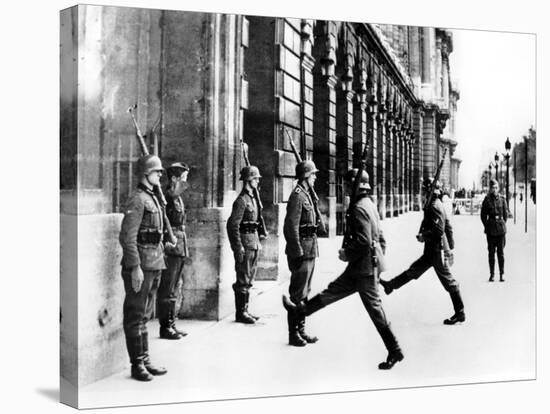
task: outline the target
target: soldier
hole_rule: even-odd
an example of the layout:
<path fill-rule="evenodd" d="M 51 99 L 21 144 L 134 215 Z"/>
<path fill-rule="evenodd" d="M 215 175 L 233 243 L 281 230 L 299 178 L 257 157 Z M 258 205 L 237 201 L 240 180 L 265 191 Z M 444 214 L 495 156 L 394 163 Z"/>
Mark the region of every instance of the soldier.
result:
<path fill-rule="evenodd" d="M 419 242 L 424 243 L 424 251 L 421 257 L 411 264 L 409 268 L 396 277 L 388 281 L 380 280 L 386 294 L 390 294 L 413 279 L 417 279 L 431 267 L 433 267 L 441 283 L 450 296 L 454 309 L 455 314 L 442 322 L 447 325 L 451 325 L 465 321 L 464 307 L 460 292 L 458 283 L 451 274 L 447 261 L 444 257 L 444 246 L 447 242 L 450 249 L 449 258 L 451 260 L 454 243 L 452 227 L 447 218 L 441 201 L 439 197 L 441 190 L 440 183 L 429 178 L 424 181 L 423 187 L 425 196 L 429 195 L 432 185 L 434 189 L 434 196 L 431 203 L 424 211 L 424 216 L 419 234 L 416 237 Z M 442 238 L 446 237 L 446 241 Z"/>
<path fill-rule="evenodd" d="M 168 186 L 165 192 L 167 201 L 166 214 L 177 240 L 175 245 L 166 244 L 165 251 L 166 270 L 163 270 L 157 296 L 157 308 L 160 327 L 160 338 L 178 340 L 188 333 L 178 330 L 175 325 L 176 299 L 177 301 L 176 290 L 178 283 L 183 277 L 184 263 L 189 254 L 185 229 L 185 214 L 184 205 L 181 195 L 185 189 L 189 168 L 185 163 L 176 162 L 170 165 L 166 170 L 168 182 Z"/>
<path fill-rule="evenodd" d="M 490 191 L 483 201 L 480 214 L 487 240 L 490 272 L 489 282 L 494 282 L 495 253 L 495 249 L 497 254 L 500 273 L 500 281 L 504 283 L 504 257 L 503 250 L 505 246 L 506 225 L 506 221 L 508 217 L 508 208 L 505 198 L 498 193 L 499 185 L 495 179 L 490 179 Z"/>
<path fill-rule="evenodd" d="M 388 370 L 404 358 L 403 354 L 386 318 L 378 292 L 379 264 L 383 259 L 386 244 L 380 226 L 378 213 L 372 201 L 367 195 L 370 189 L 368 172 L 362 171 L 356 202 L 350 213 L 350 242 L 339 253 L 339 259 L 348 263 L 346 269 L 339 277 L 330 283 L 326 289 L 309 300 L 297 303 L 283 296 L 283 303 L 286 309 L 291 313 L 308 316 L 321 309 L 354 293 L 358 292 L 363 304 L 381 337 L 388 351 L 388 355 L 386 361 L 379 364 L 379 369 Z M 354 169 L 349 171 L 346 177 L 348 191 L 351 197 L 351 189 L 358 170 Z"/>
<path fill-rule="evenodd" d="M 155 188 L 159 186 L 163 169 L 160 159 L 154 155 L 147 155 L 138 159 L 137 170 L 139 182 L 136 191 L 130 195 L 122 222 L 119 240 L 123 250 L 122 265 L 122 276 L 126 293 L 123 308 L 123 325 L 131 366 L 131 376 L 135 379 L 141 381 L 149 381 L 153 379 L 152 375 L 162 375 L 166 373 L 166 369 L 152 366 L 148 352 L 148 336 L 146 324 L 152 312 L 153 298 L 158 286 L 162 271 L 165 267 L 162 239 L 164 226 L 164 211 L 155 194 Z"/>
<path fill-rule="evenodd" d="M 259 209 L 253 193 L 254 189 L 258 187 L 261 176 L 257 167 L 252 165 L 243 167 L 240 173 L 240 178 L 243 182 L 243 189 L 233 204 L 232 211 L 227 223 L 228 236 L 235 259 L 236 282 L 232 285 L 235 295 L 236 317 L 237 322 L 248 324 L 253 324 L 260 318 L 248 312 L 249 292 L 256 274 L 258 257 L 261 246 L 258 231 Z"/>
<path fill-rule="evenodd" d="M 315 260 L 318 256 L 317 231 L 321 219 L 315 197 L 312 197 L 312 191 L 316 178 L 317 169 L 313 161 L 307 160 L 297 163 L 295 170 L 298 181 L 289 198 L 287 205 L 287 211 L 284 224 L 284 236 L 287 244 L 285 251 L 291 276 L 289 290 L 290 300 L 295 303 L 299 303 L 307 299 L 310 292 L 311 281 L 315 265 Z M 289 345 L 302 347 L 309 343 L 316 343 L 318 338 L 305 333 L 305 316 L 291 312 L 287 314 L 289 337 Z"/>

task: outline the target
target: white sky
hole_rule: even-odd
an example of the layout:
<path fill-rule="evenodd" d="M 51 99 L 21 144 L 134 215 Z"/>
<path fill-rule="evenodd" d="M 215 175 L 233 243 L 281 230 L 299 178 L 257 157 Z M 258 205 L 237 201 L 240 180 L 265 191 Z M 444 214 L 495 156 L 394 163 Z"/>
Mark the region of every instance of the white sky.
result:
<path fill-rule="evenodd" d="M 520 141 L 531 125 L 535 127 L 536 107 L 536 80 L 535 75 L 536 37 L 531 34 L 469 30 L 453 30 L 453 51 L 450 56 L 451 77 L 457 80 L 460 97 L 457 105 L 455 137 L 458 142 L 455 156 L 462 159 L 459 176 L 459 183 L 461 187 L 471 188 L 474 180 L 478 188 L 480 174 L 494 158 L 495 152 L 504 153 L 504 142 L 508 136 L 512 143 Z"/>

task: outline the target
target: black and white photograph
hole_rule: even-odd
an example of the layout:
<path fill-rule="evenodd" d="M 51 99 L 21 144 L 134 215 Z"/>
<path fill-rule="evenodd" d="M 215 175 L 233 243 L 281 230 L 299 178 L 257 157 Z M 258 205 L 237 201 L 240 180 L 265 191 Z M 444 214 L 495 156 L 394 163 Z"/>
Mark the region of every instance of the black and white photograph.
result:
<path fill-rule="evenodd" d="M 287 403 L 283 409 L 322 411 L 322 401 L 351 412 L 375 397 L 381 408 L 415 392 L 415 406 L 439 392 L 439 399 L 453 404 L 455 389 L 476 393 L 483 402 L 473 404 L 484 411 L 498 395 L 500 406 L 516 392 L 541 393 L 542 197 L 537 198 L 537 183 L 541 186 L 544 155 L 536 140 L 542 129 L 539 87 L 541 82 L 538 26 L 531 29 L 521 20 L 517 27 L 492 21 L 439 19 L 443 12 L 425 20 L 429 10 L 394 18 L 387 14 L 370 14 L 368 5 L 331 15 L 331 7 L 198 7 L 195 3 L 112 2 L 102 4 L 57 4 L 57 99 L 53 108 L 55 130 L 41 130 L 56 159 L 46 155 L 24 167 L 41 176 L 39 163 L 57 164 L 57 176 L 41 180 L 49 187 L 51 202 L 26 191 L 24 198 L 54 205 L 58 219 L 42 244 L 49 244 L 57 263 L 40 276 L 57 285 L 57 296 L 26 304 L 34 316 L 21 323 L 39 353 L 45 338 L 31 329 L 42 311 L 59 353 L 45 353 L 37 359 L 58 360 L 59 387 L 36 386 L 36 392 L 51 403 L 81 409 L 115 408 L 163 405 L 158 409 L 186 409 L 197 405 L 224 411 L 224 404 L 253 404 L 254 412 Z M 510 406 L 535 412 L 520 393 Z M 28 253 L 13 260 L 40 268 L 40 254 L 32 264 Z M 53 220 L 57 217 L 26 215 L 25 220 Z M 40 112 L 41 106 L 29 101 L 29 112 Z"/>

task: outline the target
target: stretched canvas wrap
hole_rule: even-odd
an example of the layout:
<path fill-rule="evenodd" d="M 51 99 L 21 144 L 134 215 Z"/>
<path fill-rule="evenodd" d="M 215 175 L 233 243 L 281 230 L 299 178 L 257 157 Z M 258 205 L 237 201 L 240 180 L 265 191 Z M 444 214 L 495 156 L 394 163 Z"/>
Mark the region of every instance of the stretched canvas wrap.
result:
<path fill-rule="evenodd" d="M 536 214 L 535 35 L 323 20 L 81 5 L 60 11 L 61 330 L 61 402 L 84 408 L 281 396 L 536 379 L 536 271 L 535 266 Z M 424 268 L 416 262 L 430 243 L 415 236 L 426 230 L 426 220 L 452 231 L 446 247 L 439 246 Z M 441 217 L 425 216 L 424 180 L 437 175 L 441 187 L 434 193 Z M 355 166 L 369 175 L 358 191 L 369 192 L 366 198 L 351 197 L 345 174 Z M 506 235 L 495 241 L 481 218 L 486 212 L 488 219 L 506 224 Z M 494 180 L 498 181 L 497 197 L 507 209 L 481 208 Z M 169 299 L 157 299 L 170 271 L 174 272 Z M 182 163 L 188 180 L 169 175 L 174 163 Z M 171 231 L 185 253 L 171 256 Z M 168 205 L 151 183 L 163 167 L 160 185 Z M 379 275 L 371 254 L 376 251 L 385 271 Z M 361 242 L 361 226 L 378 226 Z M 346 233 L 347 262 L 338 259 Z M 290 295 L 290 311 L 283 306 L 282 295 Z M 135 285 L 139 269 L 143 269 L 143 283 Z M 180 184 L 184 188 L 180 198 L 172 196 Z M 168 370 L 162 376 L 149 365 Z M 350 243 L 359 243 L 353 257 Z M 257 235 L 265 227 L 267 238 Z"/>

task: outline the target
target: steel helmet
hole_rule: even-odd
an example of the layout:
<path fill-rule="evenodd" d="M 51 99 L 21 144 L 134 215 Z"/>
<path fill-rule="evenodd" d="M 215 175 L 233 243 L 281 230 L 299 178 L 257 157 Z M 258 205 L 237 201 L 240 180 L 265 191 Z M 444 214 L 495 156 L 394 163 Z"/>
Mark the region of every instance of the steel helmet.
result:
<path fill-rule="evenodd" d="M 305 160 L 298 163 L 295 168 L 296 177 L 299 179 L 303 179 L 307 178 L 313 173 L 315 173 L 319 171 L 316 167 L 313 161 L 309 160 Z"/>
<path fill-rule="evenodd" d="M 363 170 L 361 176 L 360 175 L 359 188 L 361 189 L 365 189 L 370 190 L 371 188 L 369 181 L 370 181 L 370 178 L 367 172 L 368 171 Z M 346 173 L 345 179 L 352 184 L 353 184 L 358 172 L 358 168 L 353 168 Z"/>
<path fill-rule="evenodd" d="M 249 181 L 255 178 L 261 178 L 261 176 L 258 167 L 251 165 L 250 166 L 246 166 L 241 169 L 240 174 L 240 180 L 247 181 Z"/>
<path fill-rule="evenodd" d="M 434 188 L 434 194 L 441 194 L 441 183 L 439 180 L 435 181 L 433 177 L 429 177 L 424 179 L 423 185 L 423 189 L 426 193 L 427 192 L 431 191 L 432 187 Z"/>
<path fill-rule="evenodd" d="M 137 171 L 138 175 L 148 175 L 154 171 L 163 171 L 162 163 L 159 157 L 155 155 L 150 154 L 140 157 L 137 162 Z"/>

